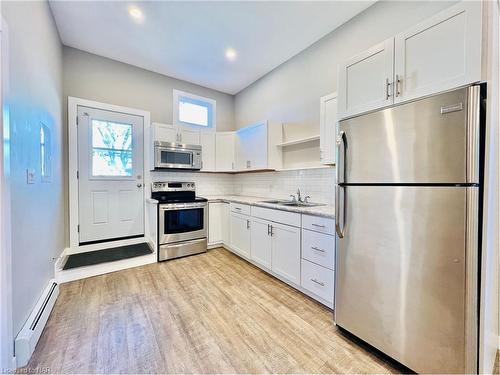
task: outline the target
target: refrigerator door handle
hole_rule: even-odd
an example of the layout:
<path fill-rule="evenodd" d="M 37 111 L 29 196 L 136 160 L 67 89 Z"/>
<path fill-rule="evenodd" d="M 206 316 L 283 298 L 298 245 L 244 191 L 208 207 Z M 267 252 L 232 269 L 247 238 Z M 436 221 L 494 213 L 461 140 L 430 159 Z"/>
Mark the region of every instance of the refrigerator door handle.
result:
<path fill-rule="evenodd" d="M 467 152 L 466 177 L 468 183 L 479 183 L 479 147 L 480 121 L 480 102 L 481 98 L 480 93 L 480 85 L 473 85 L 468 88 L 467 126 Z"/>
<path fill-rule="evenodd" d="M 336 232 L 339 238 L 343 238 L 345 233 L 346 213 L 346 187 L 342 186 L 336 185 L 335 190 L 336 190 L 335 209 L 335 224 Z M 340 197 L 340 192 L 341 188 L 343 191 L 343 198 L 341 204 Z M 342 217 L 342 227 L 340 224 L 340 217 Z"/>
<path fill-rule="evenodd" d="M 346 156 L 346 136 L 344 131 L 340 131 L 337 137 L 336 143 L 337 153 L 337 166 L 336 170 L 337 178 L 337 183 L 346 183 L 345 178 Z M 342 162 L 340 162 L 341 147 L 342 145 Z M 340 170 L 340 166 L 342 166 L 342 171 Z"/>

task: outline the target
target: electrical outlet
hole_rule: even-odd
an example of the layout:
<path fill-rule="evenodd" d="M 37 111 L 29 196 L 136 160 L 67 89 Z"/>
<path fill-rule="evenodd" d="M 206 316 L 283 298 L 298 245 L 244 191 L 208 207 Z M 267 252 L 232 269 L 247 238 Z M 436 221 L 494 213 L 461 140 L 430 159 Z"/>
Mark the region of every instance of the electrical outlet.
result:
<path fill-rule="evenodd" d="M 35 169 L 28 168 L 26 171 L 27 180 L 27 184 L 34 184 L 35 182 Z"/>

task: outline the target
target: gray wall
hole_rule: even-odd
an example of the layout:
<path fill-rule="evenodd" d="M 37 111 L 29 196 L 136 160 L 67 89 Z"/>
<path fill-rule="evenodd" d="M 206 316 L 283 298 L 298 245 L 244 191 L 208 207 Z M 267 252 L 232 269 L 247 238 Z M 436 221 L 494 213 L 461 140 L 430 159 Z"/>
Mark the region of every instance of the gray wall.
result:
<path fill-rule="evenodd" d="M 172 89 L 178 89 L 203 96 L 209 97 L 217 101 L 217 130 L 221 131 L 234 129 L 233 96 L 173 78 L 109 59 L 68 47 L 64 47 L 63 53 L 64 75 L 64 97 L 71 96 L 146 110 L 151 113 L 151 121 L 172 124 Z"/>
<path fill-rule="evenodd" d="M 317 127 L 319 123 L 319 98 L 337 90 L 337 68 L 339 63 L 379 42 L 391 37 L 424 19 L 453 4 L 453 2 L 396 2 L 378 2 L 348 22 L 237 94 L 235 98 L 235 111 L 237 128 L 265 119 L 279 122 L 309 124 Z"/>
<path fill-rule="evenodd" d="M 18 333 L 49 280 L 54 276 L 54 263 L 53 258 L 59 256 L 65 245 L 65 238 L 66 217 L 64 213 L 64 185 L 62 173 L 62 48 L 48 4 L 44 2 L 5 2 L 1 4 L 3 16 L 8 26 L 9 46 L 9 84 L 6 99 L 10 109 L 12 240 L 13 314 L 13 331 L 14 337 Z M 52 177 L 50 182 L 41 182 L 40 175 L 41 168 L 40 157 L 40 122 L 51 128 L 52 152 Z M 35 184 L 26 184 L 26 168 L 34 168 L 36 175 Z"/>

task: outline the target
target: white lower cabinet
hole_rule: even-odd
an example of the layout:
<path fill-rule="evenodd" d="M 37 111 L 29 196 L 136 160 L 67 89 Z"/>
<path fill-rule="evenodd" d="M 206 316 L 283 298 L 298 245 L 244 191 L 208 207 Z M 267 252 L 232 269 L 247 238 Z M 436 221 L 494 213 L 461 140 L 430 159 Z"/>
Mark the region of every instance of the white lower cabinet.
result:
<path fill-rule="evenodd" d="M 300 285 L 300 269 L 301 247 L 301 241 L 300 228 L 290 226 L 281 224 L 271 223 L 272 251 L 272 271 L 295 284 Z"/>
<path fill-rule="evenodd" d="M 239 214 L 234 212 L 230 212 L 230 248 L 239 254 L 247 258 L 251 258 L 250 257 L 251 231 L 250 233 L 251 224 L 250 217 L 246 215 Z"/>
<path fill-rule="evenodd" d="M 224 202 L 223 204 L 222 202 L 221 215 L 221 229 L 222 243 L 229 246 L 230 244 L 230 207 L 229 203 Z"/>
<path fill-rule="evenodd" d="M 333 307 L 334 293 L 334 271 L 303 259 L 302 261 L 301 280 L 301 286 L 310 292 L 318 296 L 327 302 L 329 307 Z"/>
<path fill-rule="evenodd" d="M 272 238 L 270 235 L 271 224 L 267 221 L 262 219 L 256 218 L 252 218 L 251 229 L 251 259 L 256 263 L 268 269 L 272 268 L 271 264 L 272 256 Z"/>
<path fill-rule="evenodd" d="M 226 203 L 218 202 L 210 202 L 208 205 L 208 213 L 209 218 L 208 229 L 208 246 L 215 245 L 222 242 L 222 213 L 223 207 Z"/>

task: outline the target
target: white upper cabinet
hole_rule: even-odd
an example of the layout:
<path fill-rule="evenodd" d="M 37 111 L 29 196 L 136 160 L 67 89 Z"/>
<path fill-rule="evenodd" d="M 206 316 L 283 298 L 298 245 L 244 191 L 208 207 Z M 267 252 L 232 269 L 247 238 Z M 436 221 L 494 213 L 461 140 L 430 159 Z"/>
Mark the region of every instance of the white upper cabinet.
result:
<path fill-rule="evenodd" d="M 387 40 L 374 46 L 368 50 L 361 53 L 355 56 L 339 67 L 338 87 L 339 91 L 338 104 L 338 109 L 340 118 L 344 118 L 359 113 L 383 107 L 392 103 L 392 98 L 390 94 L 390 84 L 393 78 L 393 67 L 394 37 Z"/>
<path fill-rule="evenodd" d="M 178 134 L 178 130 L 176 126 L 168 124 L 156 123 L 152 123 L 151 134 L 153 142 L 157 141 L 166 142 L 178 142 L 179 138 Z"/>
<path fill-rule="evenodd" d="M 233 171 L 235 168 L 235 132 L 216 132 L 215 163 L 215 171 Z"/>
<path fill-rule="evenodd" d="M 281 126 L 277 124 L 269 124 L 265 121 L 237 130 L 236 135 L 236 165 L 238 170 L 274 169 L 281 168 L 282 164 L 282 152 L 277 145 L 281 142 L 282 134 Z"/>
<path fill-rule="evenodd" d="M 200 142 L 202 149 L 202 171 L 215 171 L 216 165 L 215 167 L 216 153 L 216 132 L 201 132 L 200 137 Z"/>
<path fill-rule="evenodd" d="M 417 25 L 357 55 L 339 67 L 338 94 L 338 110 L 340 119 L 383 107 L 452 89 L 476 82 L 481 80 L 482 11 L 482 2 L 464 1 L 445 10 Z"/>
<path fill-rule="evenodd" d="M 470 2 L 463 2 L 451 7 L 395 37 L 395 82 L 399 79 L 399 83 L 395 90 L 395 102 L 399 102 L 454 88 L 481 80 L 481 40 L 482 36 L 481 23 L 481 2 Z"/>
<path fill-rule="evenodd" d="M 183 127 L 179 127 L 179 134 L 180 138 L 179 142 L 184 144 L 195 145 L 200 145 L 200 132 L 199 130 L 191 129 Z"/>
<path fill-rule="evenodd" d="M 189 129 L 187 128 L 169 124 L 157 123 L 152 123 L 152 129 L 151 133 L 153 142 L 156 141 L 176 143 L 180 143 L 196 145 L 200 145 L 200 131 L 195 129 Z"/>
<path fill-rule="evenodd" d="M 335 140 L 337 116 L 337 93 L 332 93 L 334 94 L 327 95 L 320 98 L 320 160 L 322 164 L 335 164 Z"/>

